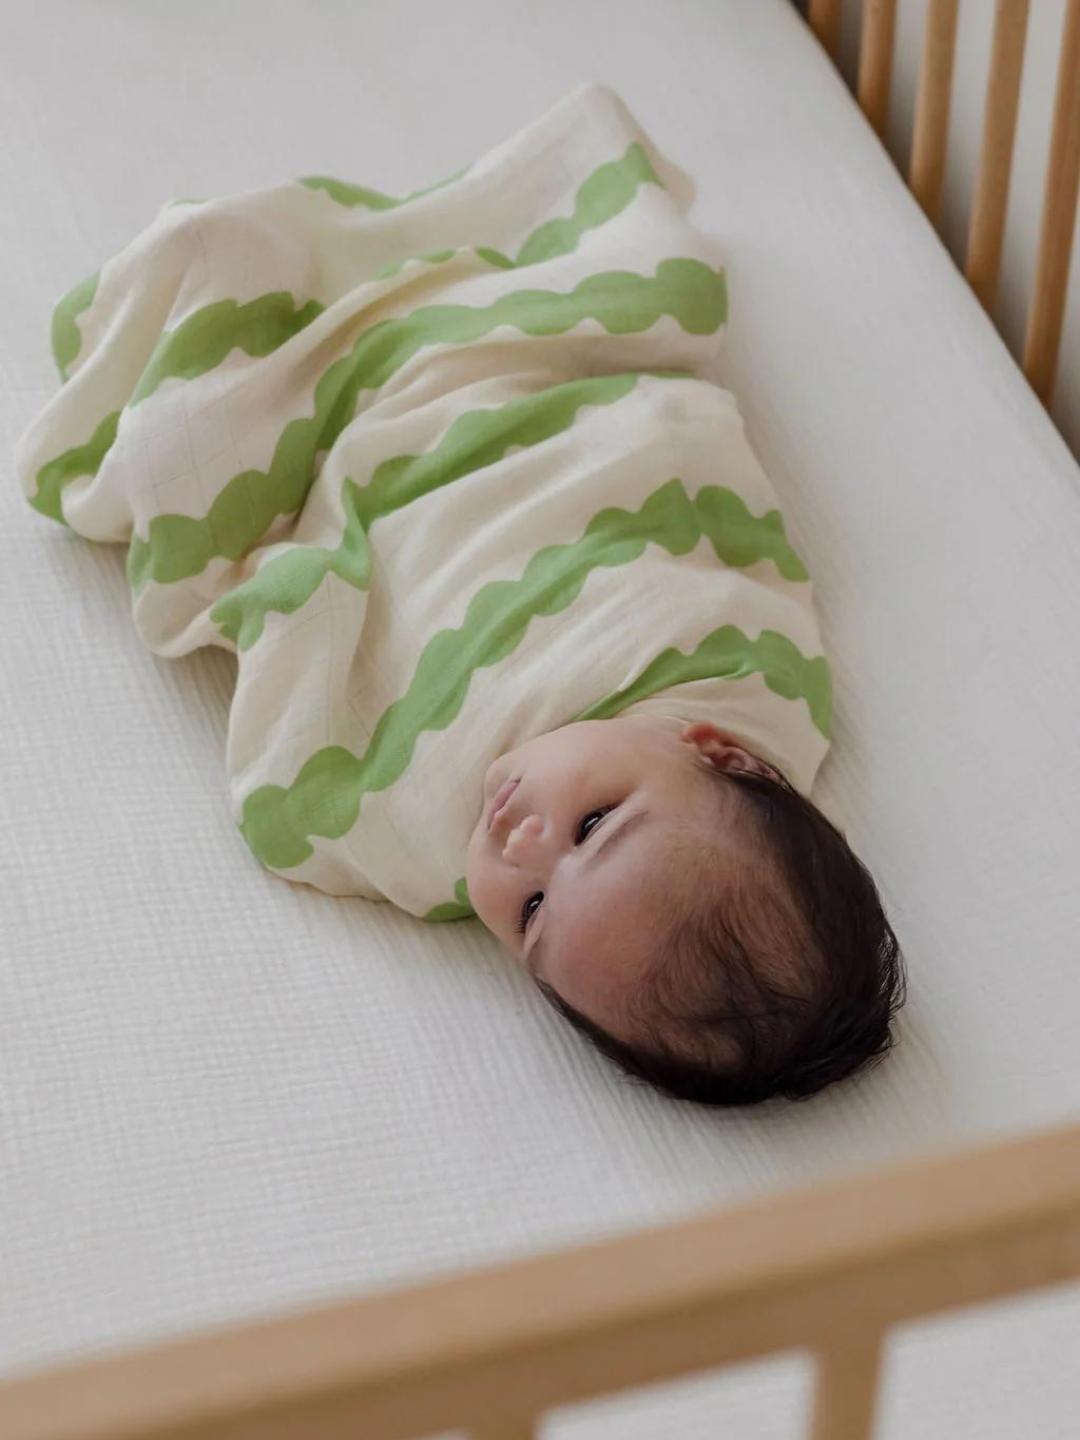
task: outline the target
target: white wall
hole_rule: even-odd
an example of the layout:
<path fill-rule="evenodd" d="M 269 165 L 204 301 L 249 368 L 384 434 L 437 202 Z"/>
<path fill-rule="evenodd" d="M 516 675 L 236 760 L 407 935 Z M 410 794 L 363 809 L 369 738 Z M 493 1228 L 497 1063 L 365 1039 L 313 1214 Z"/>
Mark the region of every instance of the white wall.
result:
<path fill-rule="evenodd" d="M 1012 354 L 1020 361 L 1030 291 L 1038 247 L 1059 44 L 1067 0 L 1031 0 L 1002 268 L 994 318 Z M 980 142 L 995 9 L 994 0 L 960 0 L 948 154 L 939 230 L 957 265 L 963 267 Z M 906 176 L 910 153 L 918 73 L 927 0 L 898 0 L 892 88 L 885 140 L 892 157 Z M 1050 412 L 1075 455 L 1080 456 L 1080 226 L 1073 256 L 1056 388 Z M 843 0 L 840 66 L 849 83 L 854 87 L 863 0 Z"/>

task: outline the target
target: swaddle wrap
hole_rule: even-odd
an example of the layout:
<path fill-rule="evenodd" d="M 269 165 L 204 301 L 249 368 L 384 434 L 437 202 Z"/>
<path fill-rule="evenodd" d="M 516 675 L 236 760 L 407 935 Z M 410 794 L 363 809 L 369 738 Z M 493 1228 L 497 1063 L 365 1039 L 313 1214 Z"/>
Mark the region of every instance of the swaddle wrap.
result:
<path fill-rule="evenodd" d="M 716 245 L 687 220 L 694 182 L 656 149 L 616 92 L 590 81 L 463 171 L 402 199 L 318 175 L 213 200 L 169 202 L 130 244 L 57 304 L 51 338 L 63 385 L 19 442 L 16 469 L 32 506 L 91 540 L 127 544 L 133 619 L 143 643 L 167 658 L 210 644 L 235 653 L 238 669 L 225 752 L 232 815 L 255 856 L 274 873 L 334 894 L 384 898 L 427 919 L 472 913 L 463 881 L 466 845 L 481 809 L 483 775 L 494 758 L 528 739 L 577 719 L 654 712 L 720 724 L 807 794 L 830 742 L 831 686 L 805 568 L 787 540 L 773 488 L 750 450 L 734 398 L 712 378 L 727 308 L 723 266 Z"/>

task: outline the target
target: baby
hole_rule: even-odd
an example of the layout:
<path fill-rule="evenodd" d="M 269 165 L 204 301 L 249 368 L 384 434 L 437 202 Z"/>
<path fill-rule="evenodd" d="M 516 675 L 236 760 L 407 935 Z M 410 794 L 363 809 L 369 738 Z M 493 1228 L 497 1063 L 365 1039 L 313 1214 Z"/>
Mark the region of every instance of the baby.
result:
<path fill-rule="evenodd" d="M 806 567 L 788 539 L 774 489 L 750 447 L 735 399 L 714 377 L 727 311 L 726 273 L 716 243 L 685 218 L 694 184 L 656 148 L 615 91 L 589 82 L 462 172 L 402 199 L 320 175 L 207 201 L 177 201 L 55 307 L 51 339 L 63 386 L 21 437 L 15 468 L 35 510 L 95 542 L 124 543 L 135 630 L 150 650 L 171 658 L 210 644 L 237 658 L 224 766 L 232 819 L 266 870 L 333 895 L 387 901 L 428 922 L 477 916 L 524 964 L 546 997 L 611 1058 L 670 1093 L 719 1105 L 807 1095 L 885 1052 L 903 981 L 900 954 L 869 874 L 808 796 L 831 739 L 831 682 Z"/>
<path fill-rule="evenodd" d="M 754 1103 L 776 1095 L 800 1099 L 884 1056 L 890 1045 L 890 1022 L 905 992 L 902 956 L 870 875 L 829 820 L 772 766 L 749 752 L 736 736 L 707 722 L 657 715 L 578 722 L 536 738 L 495 760 L 484 777 L 484 807 L 468 845 L 468 891 L 478 916 L 523 965 L 558 1011 L 623 1070 L 677 1097 L 718 1105 Z"/>

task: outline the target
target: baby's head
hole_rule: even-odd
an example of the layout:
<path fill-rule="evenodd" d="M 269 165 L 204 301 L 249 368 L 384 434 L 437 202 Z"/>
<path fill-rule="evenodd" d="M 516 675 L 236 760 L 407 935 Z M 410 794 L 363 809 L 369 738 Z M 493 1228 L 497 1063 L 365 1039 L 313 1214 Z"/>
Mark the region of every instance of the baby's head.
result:
<path fill-rule="evenodd" d="M 748 1104 L 777 1095 L 801 1099 L 885 1054 L 891 1043 L 890 1022 L 904 999 L 904 963 L 872 878 L 835 826 L 776 770 L 721 728 L 668 716 L 640 715 L 574 723 L 535 738 L 494 761 L 485 775 L 483 810 L 469 843 L 466 880 L 470 899 L 481 921 L 523 962 L 548 1001 L 626 1072 L 672 1095 L 711 1104 Z"/>

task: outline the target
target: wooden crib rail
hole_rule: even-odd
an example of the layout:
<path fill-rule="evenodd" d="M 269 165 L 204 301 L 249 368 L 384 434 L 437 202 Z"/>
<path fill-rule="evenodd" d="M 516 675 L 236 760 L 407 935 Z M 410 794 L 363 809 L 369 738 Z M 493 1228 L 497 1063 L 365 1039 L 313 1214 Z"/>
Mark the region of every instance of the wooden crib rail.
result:
<path fill-rule="evenodd" d="M 7 1440 L 405 1440 L 461 1427 L 478 1440 L 529 1440 L 541 1415 L 552 1407 L 794 1348 L 814 1351 L 820 1363 L 812 1433 L 815 1440 L 865 1440 L 871 1433 L 883 1342 L 890 1327 L 902 1321 L 1080 1277 L 1080 1125 L 848 1177 L 659 1228 L 241 1328 L 221 1331 L 0 1385 L 0 1434 Z"/>
<path fill-rule="evenodd" d="M 973 290 L 988 313 L 993 309 L 1000 267 L 1029 9 L 1029 0 L 998 0 L 985 107 L 981 155 L 968 238 L 966 273 Z"/>
<path fill-rule="evenodd" d="M 1022 369 L 1044 406 L 1051 403 L 1058 363 L 1080 181 L 1080 0 L 1067 0 L 1062 33 L 1037 262 L 1032 282 L 1022 358 Z M 997 0 L 978 175 L 968 230 L 965 275 L 985 309 L 993 313 L 1002 253 L 1030 0 Z M 932 223 L 937 223 L 945 165 L 959 0 L 928 0 L 907 182 Z M 895 33 L 896 0 L 863 0 L 856 90 L 859 103 L 877 134 L 884 135 L 889 105 Z M 811 26 L 834 61 L 839 49 L 842 0 L 808 0 L 805 13 Z"/>

